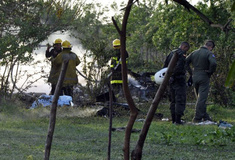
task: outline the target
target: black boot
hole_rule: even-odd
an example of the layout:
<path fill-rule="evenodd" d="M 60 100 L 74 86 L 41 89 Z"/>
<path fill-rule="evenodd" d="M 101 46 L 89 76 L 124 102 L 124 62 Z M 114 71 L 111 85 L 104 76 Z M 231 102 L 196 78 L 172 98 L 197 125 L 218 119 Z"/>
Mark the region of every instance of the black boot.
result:
<path fill-rule="evenodd" d="M 181 115 L 176 115 L 176 117 L 175 121 L 177 125 L 183 125 L 182 121 L 181 120 Z"/>
<path fill-rule="evenodd" d="M 172 124 L 174 124 L 176 120 L 175 114 L 171 114 L 172 120 Z"/>

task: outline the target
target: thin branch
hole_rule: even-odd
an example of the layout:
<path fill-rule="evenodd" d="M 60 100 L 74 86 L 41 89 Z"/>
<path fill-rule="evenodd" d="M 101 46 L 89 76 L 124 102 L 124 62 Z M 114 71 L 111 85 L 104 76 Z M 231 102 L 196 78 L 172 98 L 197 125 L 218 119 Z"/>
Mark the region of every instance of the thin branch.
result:
<path fill-rule="evenodd" d="M 56 121 L 56 117 L 57 103 L 59 98 L 59 94 L 62 87 L 65 75 L 68 65 L 69 60 L 67 59 L 63 61 L 62 67 L 60 73 L 60 74 L 56 87 L 52 102 L 50 115 L 50 119 L 49 123 L 48 132 L 46 140 L 45 151 L 44 160 L 49 160 L 50 154 L 52 143 L 53 137 Z"/>
<path fill-rule="evenodd" d="M 139 6 L 139 0 L 137 0 L 133 2 L 128 4 L 127 6 L 119 10 L 123 11 L 121 10 L 126 10 L 126 8 L 130 7 L 135 3 L 137 2 Z"/>
<path fill-rule="evenodd" d="M 115 21 L 114 17 L 112 17 L 112 20 L 115 27 L 119 34 L 120 36 L 122 33 L 122 32 L 118 26 L 116 20 Z"/>
<path fill-rule="evenodd" d="M 229 25 L 230 24 L 232 20 L 231 19 L 229 20 L 228 21 L 224 26 L 220 24 L 216 24 L 212 21 L 205 15 L 198 10 L 198 9 L 193 6 L 186 0 L 173 0 L 173 1 L 178 3 L 179 4 L 183 6 L 189 11 L 190 11 L 190 9 L 196 13 L 202 20 L 212 27 L 220 28 L 222 31 L 228 33 L 228 31 L 230 31 L 234 32 L 234 28 L 230 28 Z"/>

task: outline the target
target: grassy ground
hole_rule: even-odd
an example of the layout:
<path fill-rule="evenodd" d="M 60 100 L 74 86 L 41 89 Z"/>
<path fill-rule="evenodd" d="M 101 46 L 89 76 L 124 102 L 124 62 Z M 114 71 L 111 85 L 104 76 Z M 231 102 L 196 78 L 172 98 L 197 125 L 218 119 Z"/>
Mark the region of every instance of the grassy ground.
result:
<path fill-rule="evenodd" d="M 201 126 L 189 125 L 179 126 L 173 125 L 169 122 L 154 119 L 151 125 L 144 147 L 142 160 L 149 160 L 157 159 L 164 160 L 195 160 L 199 159 L 210 160 L 235 160 L 235 127 L 228 129 L 221 129 L 216 125 L 209 125 Z M 107 158 L 108 138 L 108 133 L 109 119 L 104 117 L 98 117 L 94 116 L 95 112 L 99 106 L 95 106 L 87 108 L 58 108 L 57 113 L 57 118 L 51 151 L 50 160 L 103 160 Z M 8 104 L 2 104 L 0 107 L 0 160 L 40 160 L 43 158 L 49 120 L 50 108 L 38 108 L 33 110 L 27 109 L 23 106 L 19 106 Z M 235 125 L 235 109 L 221 108 L 223 107 L 211 105 L 208 108 L 210 114 L 215 121 L 223 120 Z M 112 141 L 111 160 L 123 160 L 123 155 L 122 150 L 125 132 L 121 131 L 112 132 Z M 121 127 L 126 126 L 128 119 L 128 111 L 120 108 L 115 108 L 115 110 L 121 113 L 121 116 L 113 118 L 113 127 Z M 187 121 L 191 121 L 193 115 L 194 105 L 187 105 L 184 118 Z M 169 107 L 165 104 L 160 104 L 157 111 L 164 114 L 164 118 L 169 118 Z M 140 114 L 134 128 L 141 129 L 144 122 L 140 119 L 144 119 L 147 114 Z M 139 133 L 133 133 L 131 139 L 131 151 L 134 148 L 139 135 Z M 145 113 L 146 113 L 150 105 L 145 103 L 137 105 Z"/>

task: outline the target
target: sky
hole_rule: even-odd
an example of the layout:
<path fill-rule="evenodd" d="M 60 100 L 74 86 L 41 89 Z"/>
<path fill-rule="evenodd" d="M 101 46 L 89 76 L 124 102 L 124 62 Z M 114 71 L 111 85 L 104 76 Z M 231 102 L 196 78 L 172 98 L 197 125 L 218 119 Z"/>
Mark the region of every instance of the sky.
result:
<path fill-rule="evenodd" d="M 120 2 L 126 2 L 127 4 L 128 0 L 86 0 L 87 3 L 91 3 L 93 2 L 100 3 L 104 6 L 110 7 L 109 6 L 114 2 L 116 2 L 118 5 L 122 3 Z M 193 5 L 197 4 L 199 1 L 203 1 L 201 0 L 186 0 L 191 4 Z M 108 17 L 112 17 L 114 14 L 114 12 L 110 10 L 107 14 L 110 16 Z M 142 1 L 143 0 L 139 0 L 140 4 Z M 166 0 L 160 0 L 158 1 L 163 1 L 163 2 Z M 136 0 L 132 0 L 134 1 Z M 170 0 L 169 1 L 170 3 Z"/>

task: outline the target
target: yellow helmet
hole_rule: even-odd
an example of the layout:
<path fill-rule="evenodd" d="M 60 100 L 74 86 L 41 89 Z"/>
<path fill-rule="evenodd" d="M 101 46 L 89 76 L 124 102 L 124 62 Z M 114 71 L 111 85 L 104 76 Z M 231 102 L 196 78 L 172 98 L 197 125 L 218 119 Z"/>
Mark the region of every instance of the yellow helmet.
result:
<path fill-rule="evenodd" d="M 119 39 L 115 39 L 113 42 L 113 48 L 118 49 L 120 49 L 121 46 L 120 41 Z"/>
<path fill-rule="evenodd" d="M 62 47 L 65 48 L 72 48 L 72 46 L 69 41 L 65 40 L 62 44 Z"/>
<path fill-rule="evenodd" d="M 62 42 L 62 40 L 60 39 L 56 39 L 54 43 L 55 44 L 61 44 Z"/>

